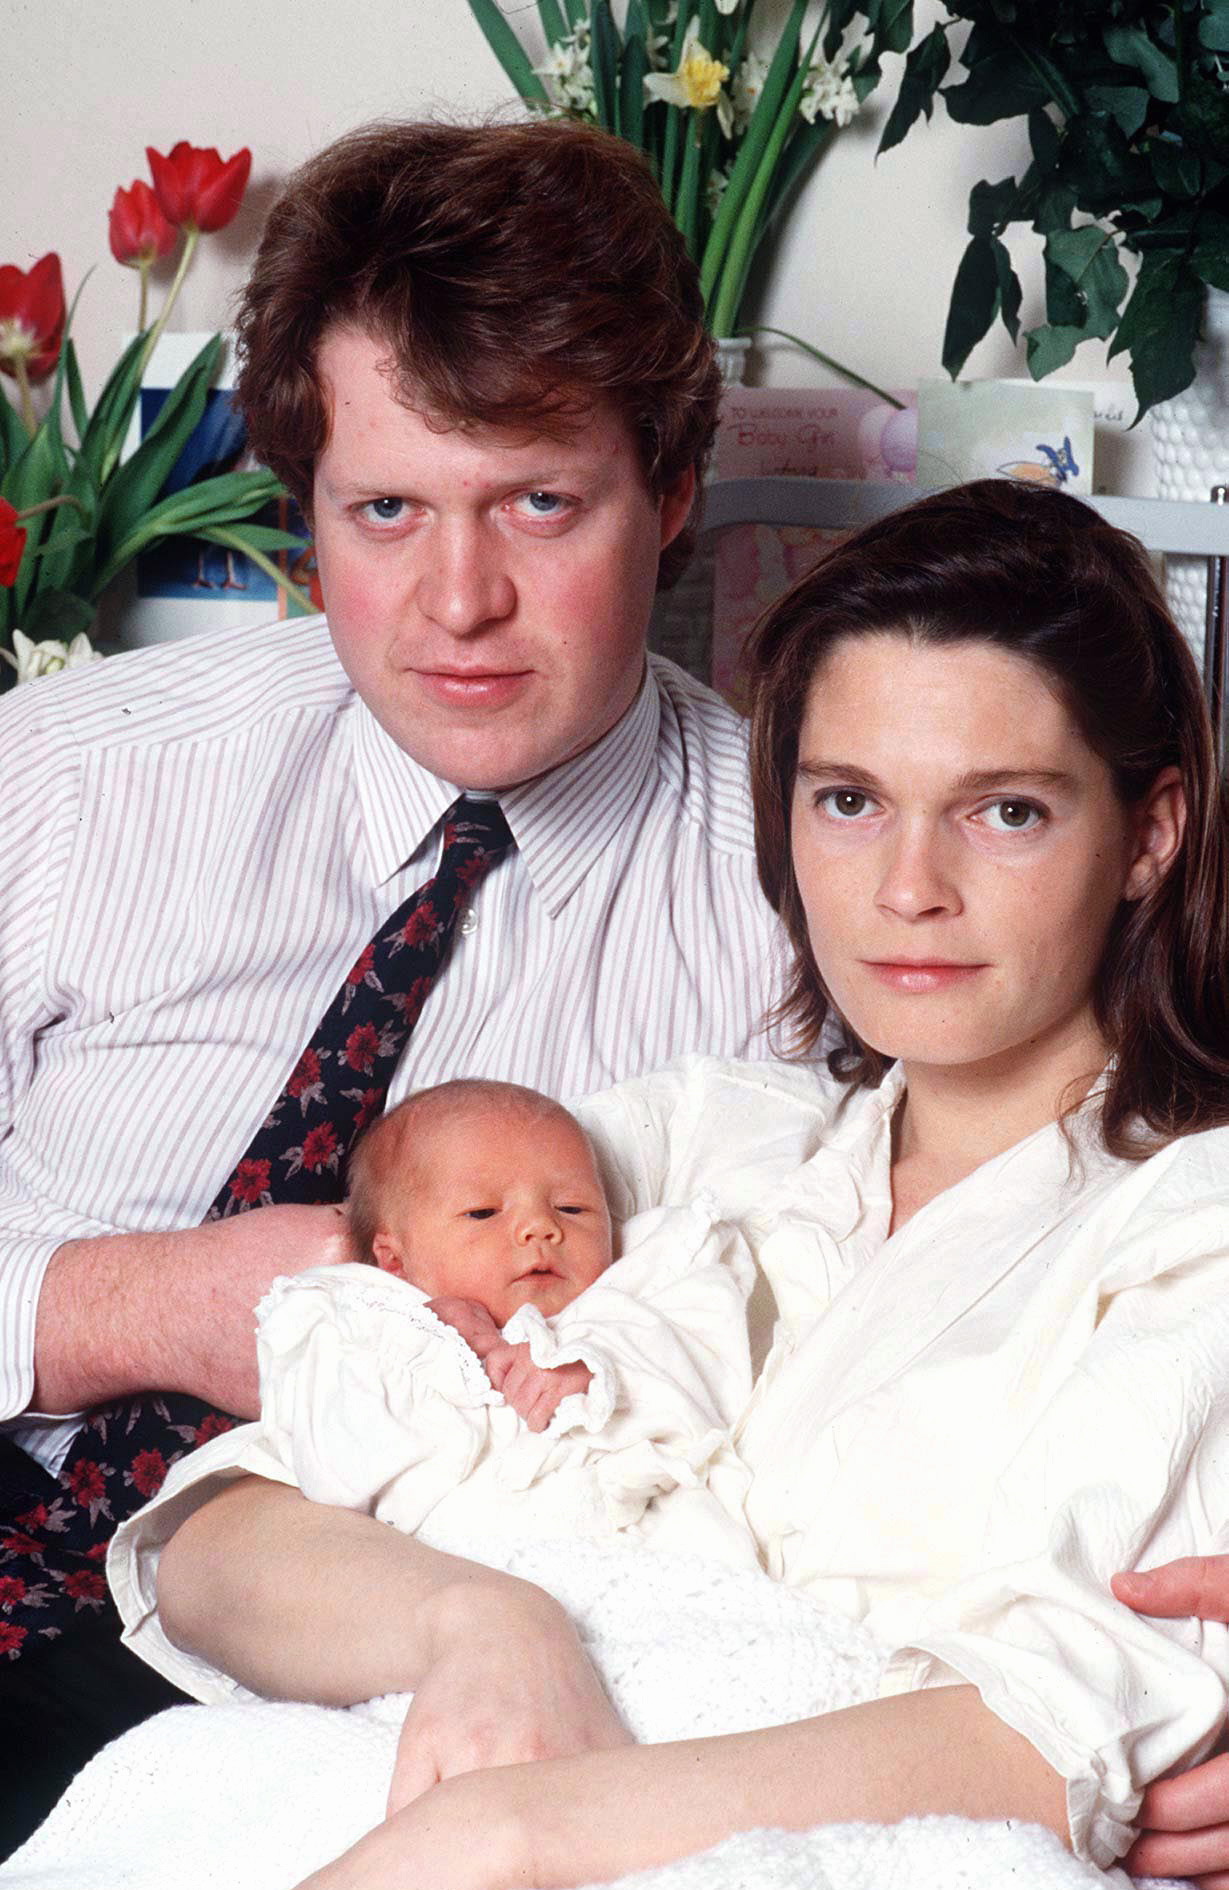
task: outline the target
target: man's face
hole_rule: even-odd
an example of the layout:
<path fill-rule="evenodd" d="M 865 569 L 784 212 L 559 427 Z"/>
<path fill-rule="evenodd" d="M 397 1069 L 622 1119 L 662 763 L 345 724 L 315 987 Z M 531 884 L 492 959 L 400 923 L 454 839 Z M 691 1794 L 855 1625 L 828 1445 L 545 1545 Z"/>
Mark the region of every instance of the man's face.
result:
<path fill-rule="evenodd" d="M 437 428 L 393 396 L 388 349 L 363 331 L 338 326 L 321 343 L 319 369 L 331 412 L 331 433 L 314 471 L 313 523 L 320 576 L 336 653 L 356 690 L 396 743 L 427 769 L 465 788 L 500 789 L 532 778 L 592 746 L 629 707 L 638 689 L 660 552 L 685 523 L 695 481 L 691 474 L 660 501 L 647 490 L 630 427 L 613 406 L 601 401 L 562 439 L 516 433 Z"/>

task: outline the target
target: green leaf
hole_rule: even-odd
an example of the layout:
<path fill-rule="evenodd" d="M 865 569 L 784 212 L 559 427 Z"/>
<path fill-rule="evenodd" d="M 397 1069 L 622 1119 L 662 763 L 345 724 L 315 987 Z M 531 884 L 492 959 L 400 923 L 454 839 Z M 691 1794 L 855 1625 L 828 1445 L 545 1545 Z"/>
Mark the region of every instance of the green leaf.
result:
<path fill-rule="evenodd" d="M 885 52 L 898 54 L 907 52 L 912 41 L 914 24 L 912 0 L 883 0 L 874 23 L 876 55 Z M 856 4 L 852 11 L 863 10 Z"/>
<path fill-rule="evenodd" d="M 954 282 L 943 342 L 942 365 L 953 379 L 957 378 L 973 348 L 985 337 L 998 311 L 1000 299 L 999 270 L 992 239 L 974 237 L 965 250 Z"/>
<path fill-rule="evenodd" d="M 1034 162 L 1040 172 L 1051 172 L 1058 161 L 1060 146 L 1060 134 L 1049 114 L 1039 106 L 1028 114 L 1028 127 L 1030 146 Z"/>
<path fill-rule="evenodd" d="M 883 131 L 876 155 L 881 155 L 901 142 L 918 118 L 924 114 L 929 122 L 933 113 L 935 93 L 946 76 L 950 61 L 950 52 L 946 32 L 942 26 L 937 26 L 908 53 L 898 94 Z"/>
<path fill-rule="evenodd" d="M 967 226 L 969 233 L 974 236 L 987 238 L 998 235 L 1014 219 L 1017 212 L 1018 189 L 1014 178 L 1007 178 L 996 184 L 982 181 L 975 185 L 970 193 Z"/>
<path fill-rule="evenodd" d="M 3 495 L 19 512 L 55 494 L 58 488 L 58 457 L 52 442 L 48 422 L 44 421 L 5 475 Z M 12 592 L 13 605 L 19 624 L 23 621 L 27 602 L 41 573 L 30 553 L 41 543 L 50 522 L 46 513 L 26 521 L 27 555 L 23 557 Z"/>
<path fill-rule="evenodd" d="M 131 457 L 118 468 L 104 489 L 99 522 L 100 533 L 113 542 L 121 541 L 151 508 L 177 462 L 188 439 L 204 413 L 208 392 L 222 349 L 222 338 L 216 335 L 207 342 L 166 397 L 148 434 Z"/>
<path fill-rule="evenodd" d="M 1118 312 L 1128 287 L 1127 274 L 1117 256 L 1112 234 L 1095 225 L 1087 225 L 1073 230 L 1052 232 L 1047 238 L 1045 248 L 1047 262 L 1067 275 L 1079 296 L 1083 311 L 1080 325 L 1088 336 L 1104 339 L 1113 334 L 1118 318 Z"/>
<path fill-rule="evenodd" d="M 522 99 L 542 104 L 548 103 L 546 92 L 518 38 L 494 0 L 468 0 L 468 4 L 488 43 L 513 87 Z"/>
<path fill-rule="evenodd" d="M 1178 116 L 1196 148 L 1207 157 L 1215 161 L 1222 161 L 1229 147 L 1229 94 L 1196 66 L 1188 71 Z"/>
<path fill-rule="evenodd" d="M 1201 46 L 1212 51 L 1229 51 L 1229 5 L 1220 5 L 1201 16 L 1198 32 L 1198 39 Z"/>
<path fill-rule="evenodd" d="M 64 354 L 69 402 L 78 441 L 83 441 L 88 428 L 89 416 L 74 343 L 71 338 L 65 344 Z"/>
<path fill-rule="evenodd" d="M 94 408 L 85 434 L 81 441 L 81 451 L 89 461 L 99 486 L 104 486 L 117 463 L 139 394 L 146 334 L 136 335 L 123 352 L 108 378 Z"/>
<path fill-rule="evenodd" d="M 999 300 L 999 313 L 1013 343 L 1017 342 L 1019 331 L 1019 314 L 1022 297 L 1021 286 L 1013 268 L 1009 252 L 1002 243 L 994 238 L 993 247 L 997 276 Z"/>
<path fill-rule="evenodd" d="M 93 532 L 80 526 L 71 526 L 57 537 L 57 542 L 53 545 L 50 538 L 33 550 L 27 549 L 24 554 L 26 558 L 44 560 L 50 555 L 58 555 L 72 548 L 77 544 L 91 542 L 93 537 Z M 56 517 L 73 516 L 71 508 L 61 508 Z"/>
<path fill-rule="evenodd" d="M 595 89 L 595 106 L 598 122 L 607 130 L 617 135 L 620 131 L 619 112 L 619 68 L 622 48 L 620 37 L 612 16 L 609 0 L 592 0 L 590 55 Z"/>
<path fill-rule="evenodd" d="M 624 47 L 620 71 L 620 87 L 619 110 L 623 137 L 638 148 L 645 149 L 644 123 L 645 111 L 644 79 L 649 70 L 647 47 L 648 27 L 640 0 L 630 0 L 625 21 Z"/>
<path fill-rule="evenodd" d="M 1104 116 L 1090 116 L 1072 122 L 1067 129 L 1062 175 L 1077 187 L 1079 206 L 1094 215 L 1109 214 L 1129 196 L 1144 193 L 1152 184 L 1150 168 L 1143 159 L 1134 155 L 1115 121 Z"/>
<path fill-rule="evenodd" d="M 94 622 L 95 610 L 93 605 L 78 595 L 58 589 L 50 588 L 40 592 L 24 613 L 18 626 L 34 641 L 53 639 L 69 642 L 81 631 L 89 632 Z"/>
<path fill-rule="evenodd" d="M 1141 73 L 1152 96 L 1165 103 L 1176 103 L 1179 97 L 1178 70 L 1173 58 L 1154 42 L 1142 27 L 1106 26 L 1102 36 L 1107 51 L 1118 64 L 1133 68 Z"/>
<path fill-rule="evenodd" d="M 683 122 L 686 115 L 682 109 L 662 104 L 666 120 L 660 182 L 665 202 L 669 205 L 673 203 Z M 688 9 L 680 4 L 677 9 L 677 16 L 669 62 L 671 72 L 680 66 L 690 15 Z"/>
<path fill-rule="evenodd" d="M 8 470 L 24 451 L 29 442 L 29 436 L 16 410 L 4 394 L 0 391 L 0 489 L 2 489 Z"/>
<path fill-rule="evenodd" d="M 240 519 L 235 521 L 231 528 L 234 533 L 241 534 L 246 544 L 266 552 L 301 551 L 310 543 L 310 539 L 276 528 Z M 204 528 L 196 531 L 191 535 L 204 536 Z"/>
<path fill-rule="evenodd" d="M 1171 252 L 1152 251 L 1143 256 L 1135 287 L 1115 334 L 1108 356 L 1130 351 L 1133 383 L 1139 404 L 1137 422 L 1152 404 L 1172 397 L 1189 385 L 1194 375 L 1193 355 L 1204 302 L 1204 287 L 1189 265 Z"/>
<path fill-rule="evenodd" d="M 1219 289 L 1229 291 L 1229 237 L 1219 236 L 1200 242 L 1195 249 L 1191 259 L 1193 268 L 1202 281 Z"/>
<path fill-rule="evenodd" d="M 1076 190 L 1071 186 L 1056 179 L 1042 186 L 1031 207 L 1033 212 L 1032 227 L 1038 234 L 1045 234 L 1054 229 L 1068 227 L 1076 202 Z"/>
<path fill-rule="evenodd" d="M 1144 123 L 1150 103 L 1150 95 L 1145 87 L 1088 85 L 1084 94 L 1090 108 L 1113 118 L 1126 138 L 1131 139 Z"/>
<path fill-rule="evenodd" d="M 1175 138 L 1155 137 L 1149 141 L 1148 154 L 1157 184 L 1165 197 L 1192 199 L 1200 195 L 1203 189 L 1202 166 L 1198 156 Z"/>
<path fill-rule="evenodd" d="M 548 44 L 552 49 L 568 36 L 570 29 L 558 5 L 558 0 L 537 0 L 538 13 Z"/>
<path fill-rule="evenodd" d="M 1052 93 L 1025 59 L 1015 52 L 999 52 L 986 58 L 972 70 L 964 83 L 946 88 L 942 94 L 950 117 L 958 123 L 985 125 L 1027 113 L 1050 102 Z"/>
<path fill-rule="evenodd" d="M 1026 333 L 1027 362 L 1030 374 L 1034 380 L 1040 380 L 1070 361 L 1078 344 L 1086 337 L 1082 326 L 1059 324 L 1047 324 Z"/>
<path fill-rule="evenodd" d="M 1047 252 L 1045 256 L 1045 293 L 1047 326 L 1067 326 L 1081 328 L 1085 317 L 1084 305 L 1069 274 L 1055 265 Z"/>

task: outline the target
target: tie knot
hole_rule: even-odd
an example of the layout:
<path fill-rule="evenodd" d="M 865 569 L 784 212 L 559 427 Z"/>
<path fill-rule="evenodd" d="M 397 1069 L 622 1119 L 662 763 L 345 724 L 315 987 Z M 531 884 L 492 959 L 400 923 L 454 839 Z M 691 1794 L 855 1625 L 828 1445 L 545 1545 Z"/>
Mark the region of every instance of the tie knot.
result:
<path fill-rule="evenodd" d="M 446 818 L 444 840 L 445 848 L 458 844 L 480 849 L 485 853 L 499 853 L 514 845 L 513 836 L 498 800 L 463 796 L 455 804 Z"/>

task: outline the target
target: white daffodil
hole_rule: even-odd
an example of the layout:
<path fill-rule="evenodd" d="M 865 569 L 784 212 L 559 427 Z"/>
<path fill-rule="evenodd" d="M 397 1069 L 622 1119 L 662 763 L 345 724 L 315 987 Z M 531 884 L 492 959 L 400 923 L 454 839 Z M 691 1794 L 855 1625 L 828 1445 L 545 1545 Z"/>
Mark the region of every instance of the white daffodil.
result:
<path fill-rule="evenodd" d="M 830 64 L 818 54 L 809 66 L 799 106 L 800 115 L 812 124 L 818 115 L 832 121 L 840 127 L 848 125 L 859 110 L 859 101 L 847 68 L 839 59 Z"/>
<path fill-rule="evenodd" d="M 769 62 L 753 52 L 749 52 L 739 67 L 730 90 L 734 119 L 735 135 L 740 136 L 744 132 L 759 101 L 769 70 Z"/>
<path fill-rule="evenodd" d="M 724 16 L 728 16 L 734 12 L 739 4 L 739 0 L 716 0 L 717 11 Z"/>
<path fill-rule="evenodd" d="M 705 187 L 705 200 L 710 216 L 715 218 L 722 198 L 729 182 L 729 172 L 718 168 L 712 171 Z"/>
<path fill-rule="evenodd" d="M 645 77 L 644 84 L 647 96 L 676 106 L 702 111 L 715 108 L 722 131 L 728 137 L 733 134 L 733 106 L 723 87 L 729 76 L 729 67 L 712 57 L 699 40 L 697 25 L 688 29 L 677 70 L 671 74 L 651 74 Z"/>
<path fill-rule="evenodd" d="M 101 659 L 101 652 L 94 649 L 86 632 L 80 632 L 68 643 L 53 638 L 35 642 L 18 628 L 13 633 L 14 654 L 0 649 L 0 654 L 17 672 L 18 682 L 24 682 Z"/>
<path fill-rule="evenodd" d="M 544 80 L 553 105 L 560 111 L 588 117 L 596 116 L 596 99 L 589 49 L 589 33 L 587 24 L 581 24 L 570 36 L 553 47 L 544 62 L 533 70 Z"/>

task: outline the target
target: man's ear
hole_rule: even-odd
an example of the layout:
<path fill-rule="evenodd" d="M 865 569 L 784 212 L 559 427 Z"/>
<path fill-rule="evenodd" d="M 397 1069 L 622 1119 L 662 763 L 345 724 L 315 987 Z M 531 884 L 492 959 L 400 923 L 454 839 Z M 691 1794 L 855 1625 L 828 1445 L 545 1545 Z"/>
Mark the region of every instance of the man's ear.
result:
<path fill-rule="evenodd" d="M 696 470 L 693 464 L 688 466 L 675 482 L 663 493 L 660 510 L 660 520 L 661 530 L 660 547 L 663 551 L 678 535 L 685 525 L 690 514 L 696 491 Z"/>
<path fill-rule="evenodd" d="M 1185 794 L 1180 773 L 1176 767 L 1168 767 L 1159 774 L 1144 800 L 1135 811 L 1136 850 L 1127 875 L 1123 896 L 1131 902 L 1142 898 L 1160 884 L 1171 867 L 1181 846 L 1185 830 L 1187 810 Z"/>
<path fill-rule="evenodd" d="M 379 1231 L 374 1237 L 372 1243 L 372 1254 L 378 1266 L 382 1269 L 401 1278 L 406 1278 L 405 1267 L 398 1246 L 390 1236 Z"/>

